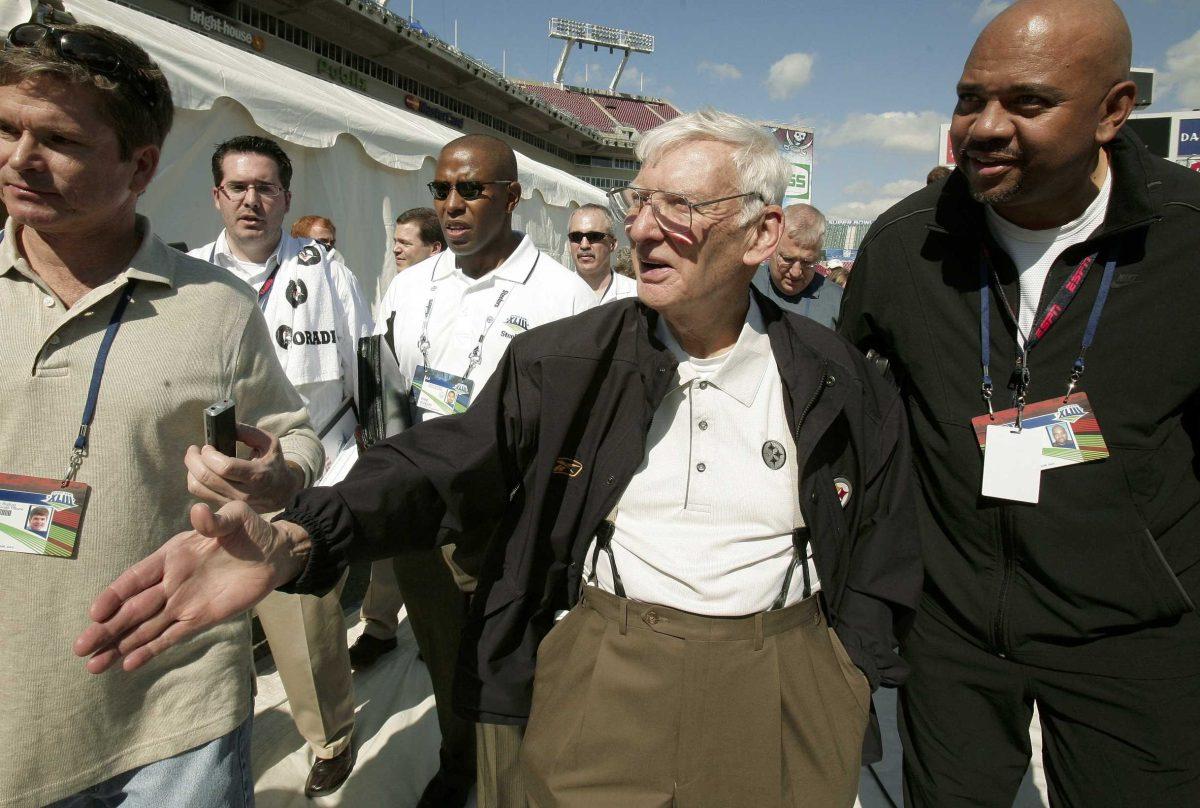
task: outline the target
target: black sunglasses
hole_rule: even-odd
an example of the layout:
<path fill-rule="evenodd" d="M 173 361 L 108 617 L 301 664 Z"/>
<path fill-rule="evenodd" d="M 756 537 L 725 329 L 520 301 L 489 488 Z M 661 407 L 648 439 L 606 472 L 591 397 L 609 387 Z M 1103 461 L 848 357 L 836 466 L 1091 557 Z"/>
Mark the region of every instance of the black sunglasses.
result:
<path fill-rule="evenodd" d="M 432 181 L 427 185 L 434 199 L 439 201 L 447 199 L 452 187 L 464 201 L 472 201 L 482 197 L 484 186 L 493 184 L 506 185 L 516 182 L 507 180 L 491 181 L 482 181 L 471 180 L 452 183 L 445 181 Z"/>
<path fill-rule="evenodd" d="M 569 240 L 573 243 L 578 244 L 582 243 L 583 239 L 586 238 L 591 243 L 599 242 L 609 237 L 609 233 L 594 231 L 585 232 L 577 231 L 571 231 L 568 235 Z"/>
<path fill-rule="evenodd" d="M 66 28 L 53 28 L 37 23 L 25 23 L 11 28 L 5 43 L 5 48 L 33 48 L 48 39 L 60 56 L 93 72 L 120 81 L 128 81 L 146 103 L 155 104 L 154 96 L 150 91 L 149 82 L 138 70 L 128 65 L 110 44 L 91 34 Z"/>

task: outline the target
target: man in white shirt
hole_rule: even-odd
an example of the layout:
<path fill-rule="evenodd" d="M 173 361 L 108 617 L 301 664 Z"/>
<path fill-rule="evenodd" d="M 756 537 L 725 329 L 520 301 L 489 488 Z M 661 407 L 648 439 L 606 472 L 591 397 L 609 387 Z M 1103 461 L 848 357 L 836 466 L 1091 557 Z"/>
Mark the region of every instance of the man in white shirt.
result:
<path fill-rule="evenodd" d="M 617 247 L 617 241 L 613 232 L 611 214 L 601 206 L 589 203 L 582 206 L 572 213 L 569 223 L 569 247 L 576 272 L 593 289 L 599 303 L 637 296 L 637 284 L 635 280 L 619 274 L 613 268 L 613 254 Z"/>
<path fill-rule="evenodd" d="M 522 332 L 597 305 L 593 291 L 569 270 L 538 249 L 528 235 L 512 230 L 511 215 L 521 196 L 514 152 L 499 140 L 481 135 L 460 137 L 442 149 L 430 189 L 448 248 L 403 271 L 393 280 L 380 304 L 377 331 L 382 334 L 394 317 L 394 342 L 402 376 L 411 382 L 414 424 L 466 410 L 491 376 L 511 340 Z M 467 603 L 459 587 L 471 590 L 475 583 L 458 568 L 452 573 L 441 550 L 397 558 L 394 570 L 415 636 L 433 682 L 443 738 L 440 770 L 428 786 L 419 805 L 426 808 L 462 805 L 478 770 L 479 806 L 505 806 L 524 800 L 523 789 L 516 780 L 517 740 L 511 731 L 480 724 L 477 757 L 475 724 L 452 713 L 450 696 Z"/>
<path fill-rule="evenodd" d="M 705 109 L 661 124 L 639 142 L 637 186 L 616 189 L 613 205 L 634 245 L 640 295 L 516 336 L 478 402 L 456 419 L 436 419 L 374 446 L 337 488 L 307 490 L 271 525 L 233 504 L 207 530 L 265 549 L 266 563 L 213 559 L 198 573 L 225 581 L 234 607 L 260 598 L 270 584 L 323 591 L 349 556 L 428 547 L 442 525 L 454 527 L 460 553 L 483 556 L 454 691 L 459 709 L 498 723 L 528 721 L 522 753 L 530 802 L 539 806 L 850 806 L 855 799 L 872 687 L 904 680 L 893 628 L 916 604 L 921 581 L 903 406 L 894 389 L 853 346 L 830 330 L 781 309 L 749 288 L 751 276 L 774 249 L 781 229 L 781 198 L 791 171 L 770 134 L 749 120 Z M 80 653 L 100 652 L 144 619 L 135 606 L 113 620 L 120 603 L 144 587 L 135 582 L 171 565 L 168 549 L 118 580 L 92 610 L 99 620 L 76 646 Z M 171 616 L 138 635 L 152 643 L 125 660 L 131 668 L 169 644 L 170 636 L 154 639 Z M 166 545 L 190 556 L 208 543 L 183 533 Z M 222 612 L 205 592 L 186 608 Z"/>
<path fill-rule="evenodd" d="M 329 485 L 341 478 L 357 456 L 352 420 L 346 403 L 354 400 L 357 384 L 356 340 L 372 331 L 371 317 L 354 275 L 314 240 L 285 234 L 282 224 L 290 206 L 291 162 L 276 142 L 258 136 L 241 136 L 219 144 L 212 158 L 214 204 L 226 225 L 215 241 L 188 253 L 227 269 L 255 289 L 274 340 L 274 350 L 288 377 L 305 402 L 311 421 L 326 447 L 326 470 L 316 485 Z M 307 797 L 323 796 L 339 788 L 353 768 L 353 689 L 338 587 L 317 601 L 279 593 L 261 604 L 257 610 L 298 728 L 316 756 L 305 787 Z M 207 472 L 205 457 L 188 457 L 193 477 Z"/>

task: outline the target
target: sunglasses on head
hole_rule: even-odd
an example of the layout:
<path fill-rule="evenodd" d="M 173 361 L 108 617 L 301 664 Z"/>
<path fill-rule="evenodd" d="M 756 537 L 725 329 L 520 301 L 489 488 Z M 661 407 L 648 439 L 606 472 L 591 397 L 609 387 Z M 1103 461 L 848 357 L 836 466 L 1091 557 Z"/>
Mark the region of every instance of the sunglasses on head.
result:
<path fill-rule="evenodd" d="M 572 243 L 579 244 L 586 238 L 591 243 L 597 243 L 609 237 L 609 233 L 594 231 L 583 232 L 581 231 L 570 231 L 568 237 Z"/>
<path fill-rule="evenodd" d="M 36 23 L 25 23 L 11 28 L 5 43 L 5 49 L 36 47 L 47 40 L 64 59 L 81 66 L 94 73 L 119 81 L 127 81 L 147 103 L 155 104 L 148 80 L 136 69 L 127 64 L 111 44 L 89 33 L 66 28 L 55 28 Z"/>
<path fill-rule="evenodd" d="M 470 180 L 451 183 L 447 181 L 432 181 L 427 185 L 434 199 L 440 201 L 448 198 L 452 187 L 464 201 L 473 201 L 483 196 L 484 187 L 491 184 L 506 185 L 511 184 L 516 181 L 503 180 L 493 181 L 485 181 Z"/>

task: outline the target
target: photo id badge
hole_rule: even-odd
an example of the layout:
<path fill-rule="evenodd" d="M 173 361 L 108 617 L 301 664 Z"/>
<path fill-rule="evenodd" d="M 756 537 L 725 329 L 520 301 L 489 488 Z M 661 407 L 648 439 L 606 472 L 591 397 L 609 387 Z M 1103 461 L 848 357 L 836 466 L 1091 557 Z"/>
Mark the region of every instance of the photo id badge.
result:
<path fill-rule="evenodd" d="M 414 373 L 413 398 L 418 408 L 438 415 L 462 413 L 469 408 L 474 385 L 473 381 L 456 375 L 419 365 Z"/>
<path fill-rule="evenodd" d="M 1037 435 L 1039 444 L 1042 470 L 1105 459 L 1110 454 L 1093 409 L 1085 392 L 1077 392 L 1064 399 L 1060 397 L 1027 405 L 1022 413 L 1022 430 Z M 1016 409 L 996 412 L 993 417 L 986 414 L 972 419 L 977 439 L 986 457 L 987 433 L 988 426 L 1015 426 Z"/>
<path fill-rule="evenodd" d="M 1039 436 L 1029 429 L 1016 430 L 1012 426 L 987 426 L 986 431 L 987 449 L 984 456 L 982 495 L 988 497 L 1037 504 L 1040 488 L 1041 461 Z"/>
<path fill-rule="evenodd" d="M 18 475 L 0 474 L 0 551 L 16 552 L 70 558 L 74 554 L 90 489 L 85 483 L 72 482 L 63 487 L 61 480 Z"/>

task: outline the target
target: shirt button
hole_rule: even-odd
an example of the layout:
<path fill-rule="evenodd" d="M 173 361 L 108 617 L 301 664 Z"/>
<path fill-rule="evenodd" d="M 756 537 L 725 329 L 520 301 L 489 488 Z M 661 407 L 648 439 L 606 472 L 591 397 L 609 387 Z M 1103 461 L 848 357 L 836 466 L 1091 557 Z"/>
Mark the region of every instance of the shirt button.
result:
<path fill-rule="evenodd" d="M 696 465 L 696 471 L 703 473 L 706 469 L 706 464 L 702 462 Z"/>
<path fill-rule="evenodd" d="M 708 426 L 708 422 L 705 420 L 701 420 L 698 425 L 700 430 L 707 430 Z"/>
<path fill-rule="evenodd" d="M 700 389 L 705 389 L 709 386 L 709 382 L 707 381 L 700 381 L 698 385 Z"/>
<path fill-rule="evenodd" d="M 44 306 L 48 308 L 54 307 L 55 303 L 54 298 L 50 296 L 45 296 L 42 301 Z"/>

